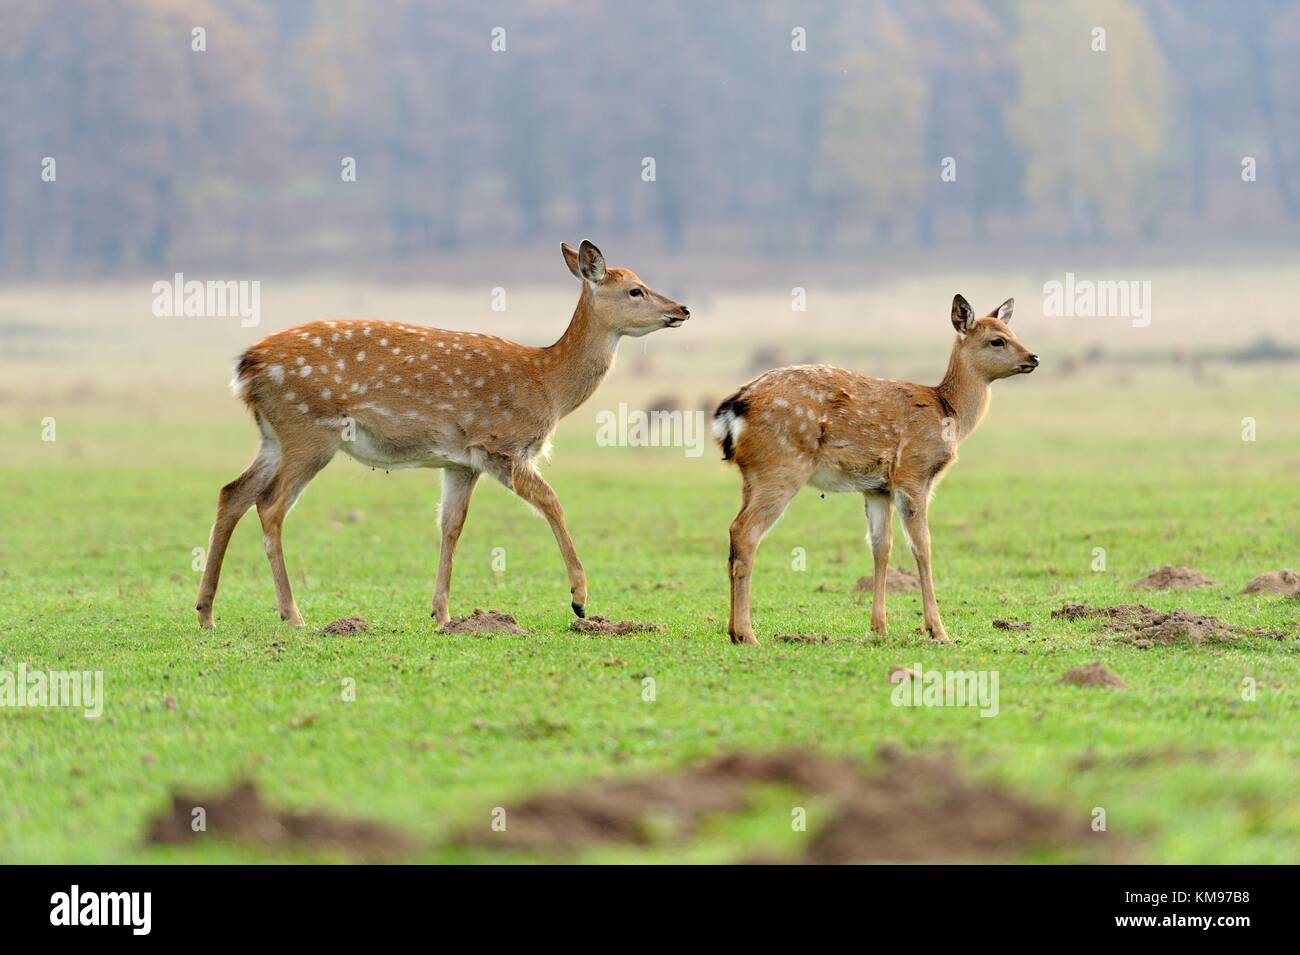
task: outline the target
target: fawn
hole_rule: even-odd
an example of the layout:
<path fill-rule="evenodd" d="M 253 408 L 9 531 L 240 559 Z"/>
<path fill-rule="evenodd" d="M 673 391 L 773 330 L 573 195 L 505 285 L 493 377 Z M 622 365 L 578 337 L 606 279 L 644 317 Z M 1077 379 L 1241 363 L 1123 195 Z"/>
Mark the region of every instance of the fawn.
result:
<path fill-rule="evenodd" d="M 944 379 L 935 387 L 871 378 L 827 365 L 805 365 L 772 370 L 749 382 L 721 403 L 714 415 L 713 430 L 727 460 L 734 460 L 743 475 L 742 505 L 730 528 L 729 572 L 731 587 L 729 634 L 733 643 L 757 644 L 751 621 L 750 580 L 758 543 L 806 482 L 823 491 L 863 493 L 874 562 L 874 583 L 871 629 L 886 634 L 885 584 L 892 543 L 892 505 L 897 505 L 920 576 L 926 630 L 935 641 L 948 642 L 934 594 L 927 512 L 929 500 L 944 471 L 957 459 L 957 444 L 974 430 L 988 409 L 992 381 L 1034 371 L 1040 359 L 1023 347 L 1009 327 L 1014 300 L 1009 299 L 986 317 L 977 319 L 964 297 L 956 295 L 950 316 L 957 333 Z"/>
<path fill-rule="evenodd" d="M 282 620 L 296 627 L 304 624 L 292 594 L 281 545 L 281 526 L 298 495 L 340 448 L 362 463 L 383 468 L 423 467 L 442 468 L 441 545 L 431 616 L 446 624 L 453 557 L 477 480 L 485 471 L 539 511 L 549 522 L 567 569 L 574 613 L 584 617 L 588 585 L 556 495 L 535 465 L 549 450 L 549 438 L 560 420 L 588 399 L 612 367 L 619 339 L 682 325 L 691 315 L 687 307 L 651 290 L 629 269 L 608 267 L 596 246 L 585 240 L 578 249 L 560 245 L 567 267 L 583 285 L 567 331 L 551 347 L 530 347 L 492 336 L 390 322 L 358 320 L 316 321 L 269 335 L 238 358 L 231 390 L 248 405 L 261 434 L 261 447 L 248 469 L 221 490 L 196 606 L 201 627 L 213 627 L 213 604 L 225 551 L 234 527 L 249 507 L 256 503 Z"/>

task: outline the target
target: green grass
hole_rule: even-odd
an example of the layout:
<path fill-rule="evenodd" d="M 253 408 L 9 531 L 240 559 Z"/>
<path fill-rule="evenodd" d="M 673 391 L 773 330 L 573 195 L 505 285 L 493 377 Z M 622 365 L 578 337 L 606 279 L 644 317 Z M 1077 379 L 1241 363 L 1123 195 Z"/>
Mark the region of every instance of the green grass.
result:
<path fill-rule="evenodd" d="M 1299 446 L 1295 389 L 1241 376 L 1208 391 L 1165 380 L 1120 389 L 1093 382 L 1019 382 L 999 388 L 991 414 L 938 494 L 931 515 L 940 605 L 954 646 L 934 647 L 918 635 L 920 597 L 891 594 L 889 639 L 866 640 L 869 609 L 848 592 L 870 564 L 860 497 L 801 494 L 761 547 L 753 589 L 759 648 L 733 647 L 726 641 L 726 530 L 738 502 L 737 475 L 719 465 L 713 448 L 694 460 L 673 449 L 594 449 L 592 415 L 613 401 L 599 396 L 562 427 L 548 475 L 559 493 L 590 580 L 590 613 L 660 622 L 665 632 L 629 639 L 572 634 L 563 568 L 547 525 L 498 486 L 481 483 L 458 554 L 451 612 L 490 607 L 515 613 L 529 637 L 438 637 L 428 616 L 437 552 L 435 472 L 374 473 L 342 457 L 308 491 L 285 526 L 288 564 L 309 629 L 288 630 L 278 621 L 255 514 L 240 525 L 226 561 L 213 633 L 196 628 L 191 549 L 205 545 L 217 489 L 252 456 L 252 430 L 232 406 L 198 423 L 183 415 L 146 420 L 100 408 L 61 412 L 59 442 L 44 444 L 30 419 L 0 425 L 12 458 L 0 471 L 0 669 L 103 670 L 107 701 L 100 720 L 62 709 L 0 709 L 0 862 L 268 861 L 267 853 L 211 840 L 190 848 L 144 848 L 140 834 L 175 786 L 201 790 L 251 775 L 278 805 L 333 809 L 399 823 L 427 841 L 426 861 L 497 859 L 439 845 L 457 825 L 487 825 L 492 806 L 598 775 L 654 772 L 719 751 L 800 745 L 868 758 L 882 742 L 919 752 L 951 750 L 971 774 L 1000 781 L 1085 818 L 1098 806 L 1136 860 L 1160 862 L 1288 862 L 1300 853 L 1299 641 L 1248 637 L 1232 643 L 1138 649 L 1117 643 L 1096 623 L 1051 620 L 1049 612 L 1068 600 L 1184 607 L 1250 627 L 1297 631 L 1300 602 L 1238 594 L 1255 574 L 1297 564 Z M 797 849 L 788 795 L 770 791 L 746 817 L 712 820 L 694 842 L 594 852 L 592 861 L 723 861 Z M 925 668 L 998 670 L 1000 711 L 892 706 L 887 669 L 920 662 Z M 1189 564 L 1220 583 L 1199 592 L 1135 595 L 1125 584 L 1163 563 Z M 1055 685 L 1068 667 L 1100 658 L 1123 677 L 1127 690 L 1086 690 Z M 316 628 L 348 614 L 371 622 L 367 636 L 323 637 Z M 853 643 L 789 644 L 771 639 L 780 631 L 862 637 Z M 1258 416 L 1260 440 L 1241 442 L 1241 416 Z M 993 629 L 996 616 L 1032 622 L 1024 634 Z M 1257 700 L 1242 700 L 1243 678 L 1258 681 Z M 505 548 L 506 571 L 492 572 L 493 548 Z M 1095 547 L 1106 548 L 1106 571 L 1093 571 Z M 642 701 L 643 678 L 655 680 L 656 700 Z M 806 551 L 806 571 L 792 570 L 794 548 Z M 894 563 L 912 564 L 897 534 Z M 343 700 L 343 680 L 355 681 L 356 701 Z"/>

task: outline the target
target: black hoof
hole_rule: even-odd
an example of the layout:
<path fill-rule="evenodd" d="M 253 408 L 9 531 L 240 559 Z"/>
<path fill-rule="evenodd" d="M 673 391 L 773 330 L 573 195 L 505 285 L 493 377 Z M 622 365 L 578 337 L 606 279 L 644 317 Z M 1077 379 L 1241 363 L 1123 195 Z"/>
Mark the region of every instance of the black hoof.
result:
<path fill-rule="evenodd" d="M 571 605 L 574 612 L 579 618 L 585 618 L 585 606 L 573 601 Z"/>

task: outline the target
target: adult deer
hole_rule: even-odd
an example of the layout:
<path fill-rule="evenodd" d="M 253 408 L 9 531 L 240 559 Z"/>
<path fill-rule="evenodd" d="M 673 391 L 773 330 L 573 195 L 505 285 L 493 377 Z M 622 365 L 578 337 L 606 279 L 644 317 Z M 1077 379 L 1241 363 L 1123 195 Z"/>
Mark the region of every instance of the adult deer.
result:
<path fill-rule="evenodd" d="M 770 371 L 748 383 L 722 402 L 714 415 L 714 432 L 726 460 L 734 460 L 743 474 L 742 507 L 730 527 L 729 569 L 731 588 L 729 631 L 732 642 L 756 644 L 751 618 L 750 589 L 752 565 L 759 542 L 806 482 L 823 491 L 863 493 L 874 562 L 874 582 L 871 630 L 886 634 L 885 583 L 892 542 L 892 504 L 897 506 L 920 576 L 926 630 L 935 641 L 948 642 L 935 597 L 927 514 L 930 497 L 944 472 L 957 458 L 957 445 L 973 431 L 987 411 L 992 381 L 1034 371 L 1040 359 L 1023 347 L 1009 327 L 1013 304 L 1011 298 L 987 316 L 977 319 L 965 298 L 956 295 L 950 316 L 957 333 L 944 379 L 935 387 L 871 378 L 827 365 L 794 366 Z"/>
<path fill-rule="evenodd" d="M 568 328 L 553 346 L 536 348 L 485 335 L 383 321 L 318 321 L 275 333 L 248 349 L 239 357 L 231 389 L 249 406 L 261 434 L 261 447 L 249 468 L 221 490 L 196 606 L 201 626 L 213 627 L 213 604 L 227 543 L 240 517 L 256 503 L 282 620 L 296 627 L 304 624 L 292 593 L 281 544 L 281 525 L 299 494 L 340 448 L 362 463 L 381 468 L 425 467 L 442 468 L 441 546 L 432 616 L 447 623 L 452 560 L 477 480 L 486 472 L 538 510 L 548 520 L 567 568 L 574 613 L 584 617 L 588 584 L 557 497 L 536 467 L 558 422 L 589 398 L 612 366 L 619 339 L 682 325 L 689 317 L 689 308 L 651 290 L 629 269 L 607 267 L 601 252 L 587 240 L 577 250 L 562 243 L 564 261 L 583 286 Z"/>

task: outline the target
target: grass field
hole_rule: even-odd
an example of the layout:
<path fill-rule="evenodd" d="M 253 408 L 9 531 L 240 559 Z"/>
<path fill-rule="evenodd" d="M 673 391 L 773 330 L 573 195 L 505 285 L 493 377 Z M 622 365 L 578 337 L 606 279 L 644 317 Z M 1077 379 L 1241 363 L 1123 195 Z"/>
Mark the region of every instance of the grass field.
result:
<path fill-rule="evenodd" d="M 342 456 L 310 487 L 285 527 L 286 557 L 308 628 L 290 631 L 279 622 L 255 514 L 239 526 L 227 558 L 211 633 L 195 626 L 193 548 L 205 546 L 217 490 L 251 458 L 255 434 L 243 411 L 221 395 L 220 355 L 171 399 L 140 408 L 127 385 L 85 396 L 50 389 L 48 403 L 10 401 L 0 432 L 11 455 L 0 466 L 0 669 L 103 670 L 106 702 L 99 720 L 69 709 L 0 709 L 0 862 L 266 861 L 267 852 L 213 839 L 185 848 L 145 848 L 140 836 L 175 786 L 204 791 L 250 776 L 276 804 L 366 816 L 405 827 L 423 842 L 418 861 L 486 861 L 516 857 L 444 844 L 456 827 L 487 825 L 493 806 L 599 775 L 654 773 L 712 753 L 801 745 L 869 760 L 882 743 L 920 754 L 947 751 L 975 778 L 995 780 L 1085 820 L 1100 806 L 1124 859 L 1158 862 L 1288 862 L 1300 857 L 1300 602 L 1238 593 L 1253 576 L 1299 563 L 1300 385 L 1293 366 L 1216 366 L 1207 382 L 1169 365 L 1098 367 L 1056 376 L 1046 347 L 1044 368 L 1032 378 L 999 384 L 988 419 L 966 446 L 931 508 L 939 602 L 954 645 L 937 648 L 918 635 L 920 595 L 891 594 L 889 639 L 867 639 L 870 608 L 849 592 L 870 566 L 860 497 L 802 492 L 760 549 L 753 590 L 758 649 L 726 641 L 726 530 L 738 502 L 738 478 L 710 447 L 697 459 L 677 449 L 597 448 L 595 412 L 658 387 L 623 368 L 560 428 L 547 475 L 559 493 L 590 581 L 589 613 L 661 623 L 663 632 L 624 639 L 573 634 L 563 567 L 546 524 L 499 486 L 481 483 L 459 550 L 451 613 L 490 607 L 515 614 L 529 636 L 436 636 L 428 611 L 437 559 L 436 472 L 372 472 Z M 589 852 L 583 860 L 728 861 L 760 853 L 791 855 L 808 835 L 790 831 L 790 798 L 772 791 L 744 816 L 711 820 L 694 840 Z M 1292 636 L 1142 649 L 1119 642 L 1097 622 L 1052 620 L 1051 610 L 1074 601 L 1180 607 Z M 887 670 L 914 666 L 999 672 L 1000 710 L 894 707 Z M 719 347 L 689 356 L 697 374 L 672 386 L 716 395 L 747 377 Z M 1135 594 L 1126 583 L 1162 564 L 1189 564 L 1219 583 L 1197 591 Z M 1123 691 L 1056 686 L 1065 669 L 1101 659 L 1128 683 Z M 351 614 L 370 622 L 365 636 L 322 636 L 320 626 Z M 904 369 L 919 350 L 937 372 L 945 335 L 890 357 Z M 826 645 L 779 642 L 777 632 L 859 637 Z M 40 441 L 42 414 L 58 418 L 58 440 Z M 993 629 L 997 617 L 1032 623 L 1025 633 Z M 1258 440 L 1242 441 L 1242 417 L 1255 418 Z M 1045 861 L 1092 860 L 1087 847 Z M 899 533 L 893 562 L 912 566 Z M 670 346 L 655 346 L 659 366 L 672 363 Z M 1257 681 L 1256 699 L 1243 699 L 1244 679 Z M 504 548 L 505 570 L 493 570 L 494 548 Z M 654 679 L 655 700 L 643 700 L 644 678 Z"/>

